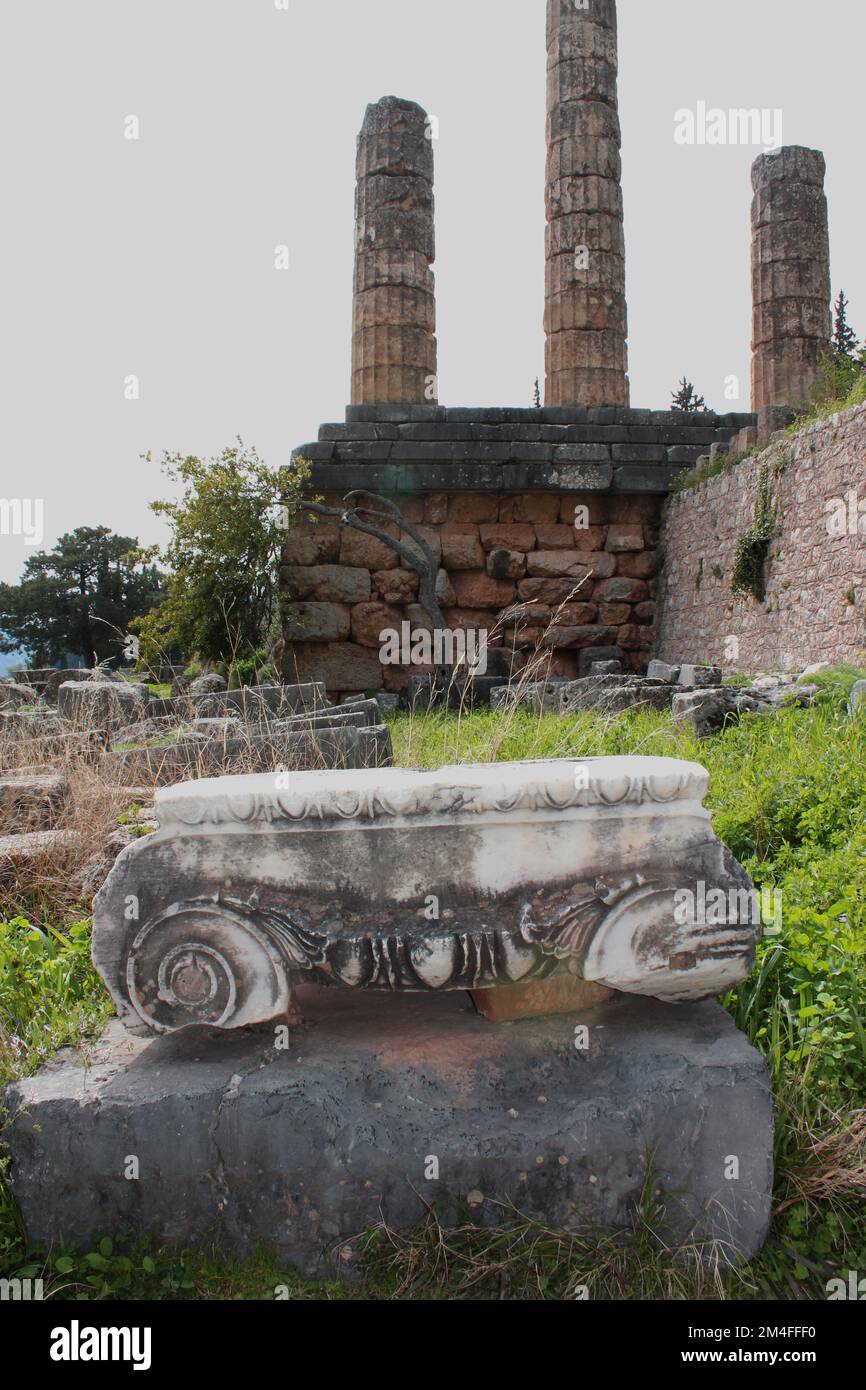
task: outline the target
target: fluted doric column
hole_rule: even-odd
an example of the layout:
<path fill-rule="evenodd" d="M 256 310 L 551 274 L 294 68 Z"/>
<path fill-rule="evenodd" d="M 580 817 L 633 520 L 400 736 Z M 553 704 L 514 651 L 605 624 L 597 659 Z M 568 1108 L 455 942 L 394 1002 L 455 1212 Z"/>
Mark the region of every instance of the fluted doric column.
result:
<path fill-rule="evenodd" d="M 752 245 L 753 331 L 752 340 L 752 411 L 769 406 L 798 406 L 810 399 L 832 336 L 831 291 L 827 200 L 824 191 L 825 159 L 820 152 L 793 145 L 760 155 L 752 165 Z"/>
<path fill-rule="evenodd" d="M 545 321 L 546 343 L 546 405 L 628 405 L 627 324 L 619 120 L 617 106 L 617 22 L 615 0 L 588 0 L 584 9 L 573 0 L 547 0 L 547 87 L 546 282 Z"/>
<path fill-rule="evenodd" d="M 367 108 L 357 148 L 356 224 L 352 354 L 352 402 L 376 404 L 434 403 L 438 401 L 434 277 L 430 267 L 435 257 L 434 232 L 433 151 L 427 114 L 416 103 L 387 96 Z"/>

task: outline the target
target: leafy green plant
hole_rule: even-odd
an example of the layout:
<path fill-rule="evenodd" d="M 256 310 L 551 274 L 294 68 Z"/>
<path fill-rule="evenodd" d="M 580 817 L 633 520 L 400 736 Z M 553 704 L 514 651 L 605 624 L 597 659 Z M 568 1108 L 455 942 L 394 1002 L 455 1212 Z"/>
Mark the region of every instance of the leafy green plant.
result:
<path fill-rule="evenodd" d="M 749 594 L 759 601 L 764 601 L 766 590 L 765 572 L 771 543 L 776 531 L 777 513 L 772 497 L 768 467 L 762 467 L 760 473 L 752 527 L 740 538 L 730 582 L 733 594 Z"/>
<path fill-rule="evenodd" d="M 0 922 L 0 1084 L 39 1065 L 56 1047 L 80 1042 L 100 1028 L 112 1013 L 108 995 L 90 960 L 90 924 L 83 921 L 64 933 L 51 929 L 42 930 L 20 917 Z"/>

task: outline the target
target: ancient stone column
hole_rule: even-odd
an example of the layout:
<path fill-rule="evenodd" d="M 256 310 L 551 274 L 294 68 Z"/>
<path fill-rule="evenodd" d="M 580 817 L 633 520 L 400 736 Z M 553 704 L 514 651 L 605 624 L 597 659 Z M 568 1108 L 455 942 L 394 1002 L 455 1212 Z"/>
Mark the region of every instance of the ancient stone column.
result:
<path fill-rule="evenodd" d="M 357 148 L 356 226 L 352 355 L 352 402 L 378 404 L 437 403 L 434 275 L 430 268 L 434 258 L 433 148 L 426 113 L 416 103 L 387 96 L 367 108 Z"/>
<path fill-rule="evenodd" d="M 761 154 L 752 165 L 752 252 L 753 322 L 751 393 L 753 412 L 769 406 L 798 406 L 810 398 L 819 375 L 821 361 L 828 350 L 832 332 L 827 199 L 824 193 L 825 160 L 821 152 L 794 146 Z"/>
<path fill-rule="evenodd" d="M 615 0 L 588 0 L 583 9 L 573 0 L 547 0 L 547 33 L 546 336 L 546 405 L 629 405 L 627 369 L 627 328 L 619 118 L 617 107 L 617 21 Z"/>

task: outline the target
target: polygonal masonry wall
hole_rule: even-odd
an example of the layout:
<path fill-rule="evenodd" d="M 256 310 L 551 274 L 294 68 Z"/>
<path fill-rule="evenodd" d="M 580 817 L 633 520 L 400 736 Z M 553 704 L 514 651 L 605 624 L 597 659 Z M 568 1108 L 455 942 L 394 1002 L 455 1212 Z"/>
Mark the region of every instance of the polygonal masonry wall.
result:
<path fill-rule="evenodd" d="M 715 836 L 702 804 L 709 778 L 699 765 L 659 758 L 606 758 L 445 768 L 435 772 L 388 769 L 250 776 L 179 784 L 156 794 L 159 831 L 123 851 L 94 903 L 93 958 L 128 1026 L 166 1032 L 198 1022 L 231 1029 L 286 1016 L 291 1010 L 293 982 L 305 978 L 372 990 L 467 990 L 523 984 L 567 973 L 625 992 L 681 1001 L 712 996 L 742 981 L 751 969 L 759 929 L 749 878 Z M 700 905 L 710 901 L 723 909 L 704 922 Z"/>
<path fill-rule="evenodd" d="M 643 672 L 653 652 L 658 538 L 662 502 L 677 475 L 757 421 L 753 415 L 698 415 L 620 408 L 474 408 L 349 406 L 345 423 L 321 426 L 319 439 L 294 451 L 312 464 L 311 490 L 336 507 L 352 489 L 364 489 L 390 497 L 409 522 L 418 523 L 440 566 L 438 596 L 447 628 L 489 632 L 489 644 L 530 652 L 544 647 L 549 676 L 573 678 L 587 673 L 591 659 L 617 658 L 627 669 Z M 373 689 L 403 692 L 411 675 L 429 673 L 429 666 L 380 663 L 381 633 L 405 623 L 423 631 L 431 622 L 418 603 L 419 577 L 393 550 L 374 537 L 301 515 L 286 540 L 280 577 L 285 643 L 283 674 L 288 681 L 321 680 L 333 696 Z"/>

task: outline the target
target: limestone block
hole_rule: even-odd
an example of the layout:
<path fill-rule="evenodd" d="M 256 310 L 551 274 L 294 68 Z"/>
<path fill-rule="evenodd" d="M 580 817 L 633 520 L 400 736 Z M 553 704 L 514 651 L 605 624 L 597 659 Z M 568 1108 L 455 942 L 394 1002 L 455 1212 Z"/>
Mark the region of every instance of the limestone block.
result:
<path fill-rule="evenodd" d="M 605 647 L 616 640 L 617 634 L 616 628 L 597 624 L 581 626 L 563 626 L 560 622 L 548 628 L 542 640 L 542 645 L 547 648 L 568 649 L 581 649 L 593 647 Z"/>
<path fill-rule="evenodd" d="M 510 524 L 517 522 L 548 523 L 557 521 L 559 516 L 559 500 L 556 494 L 531 493 L 502 497 L 498 507 L 498 519 L 501 524 Z M 515 550 L 522 547 L 514 545 Z"/>
<path fill-rule="evenodd" d="M 381 571 L 399 567 L 400 557 L 394 549 L 385 542 L 375 537 L 348 526 L 341 531 L 340 566 L 364 569 L 371 571 Z M 398 538 L 398 527 L 388 528 Z"/>
<path fill-rule="evenodd" d="M 663 1216 L 657 1234 L 667 1247 L 696 1247 L 711 1240 L 727 1259 L 754 1256 L 767 1233 L 772 1203 L 772 1097 L 765 1064 L 721 1007 L 711 1001 L 672 1009 L 652 1000 L 626 999 L 579 1015 L 524 1020 L 498 1028 L 473 1012 L 459 994 L 387 997 L 309 987 L 298 992 L 307 1026 L 292 1033 L 291 1051 L 278 1050 L 271 1031 L 134 1038 L 115 1020 L 85 1058 L 73 1049 L 5 1093 L 11 1186 L 31 1244 L 48 1249 L 65 1242 L 85 1247 L 100 1230 L 124 1230 L 155 1245 L 199 1248 L 212 1243 L 239 1256 L 274 1247 L 280 1261 L 318 1278 L 353 1270 L 356 1237 L 375 1219 L 400 1232 L 426 1221 L 431 1200 L 444 1226 L 465 1225 L 466 1197 L 479 1193 L 478 1220 L 499 1225 L 510 1209 L 549 1227 L 621 1233 L 630 1226 L 651 1172 Z M 445 1156 L 438 1181 L 426 1182 L 418 1142 L 420 1116 L 435 1116 L 437 1152 Z M 139 1157 L 140 1181 L 118 1179 L 118 1152 Z M 588 1050 L 577 1056 L 575 1022 L 587 1025 Z M 739 1156 L 739 1181 L 725 1179 L 730 1154 Z"/>
<path fill-rule="evenodd" d="M 135 781 L 164 786 L 227 773 L 267 773 L 272 779 L 312 769 L 374 767 L 383 766 L 393 761 L 389 730 L 370 726 L 366 722 L 338 717 L 322 721 L 313 716 L 297 721 L 279 721 L 264 730 L 247 730 L 241 738 L 184 738 L 170 745 L 110 751 L 104 755 L 102 766 L 106 779 L 122 786 Z"/>
<path fill-rule="evenodd" d="M 382 646 L 384 632 L 388 630 L 400 631 L 403 615 L 401 609 L 381 603 L 372 602 L 356 605 L 351 611 L 351 639 L 362 646 L 378 649 Z"/>
<path fill-rule="evenodd" d="M 536 529 L 537 542 L 539 550 L 571 549 L 577 548 L 578 538 L 583 551 L 597 548 L 588 543 L 590 536 L 587 528 L 577 532 L 573 524 L 553 524 L 551 525 L 539 525 Z"/>
<path fill-rule="evenodd" d="M 356 566 L 322 565 L 313 567 L 287 566 L 280 573 L 284 580 L 292 599 L 351 604 L 369 600 L 371 595 L 370 571 L 365 567 Z M 388 568 L 388 564 L 376 568 Z"/>
<path fill-rule="evenodd" d="M 0 681 L 0 709 L 16 709 L 22 706 L 34 704 L 38 698 L 37 693 L 33 686 L 9 681 Z"/>
<path fill-rule="evenodd" d="M 374 571 L 372 576 L 373 586 L 385 604 L 399 604 L 412 602 L 417 596 L 420 584 L 420 575 L 416 572 L 400 568 Z"/>
<path fill-rule="evenodd" d="M 109 729 L 123 726 L 144 715 L 149 694 L 147 686 L 128 682 L 100 681 L 68 681 L 61 684 L 58 691 L 58 712 L 60 716 L 82 727 L 103 728 Z"/>
<path fill-rule="evenodd" d="M 559 707 L 562 714 L 583 710 L 592 710 L 611 715 L 638 708 L 669 710 L 675 697 L 673 687 L 664 682 L 657 682 L 634 676 L 604 675 L 600 676 L 587 676 L 563 686 L 559 693 Z"/>
<path fill-rule="evenodd" d="M 282 557 L 283 564 L 287 566 L 312 567 L 339 562 L 341 534 L 340 528 L 317 525 L 308 527 L 299 527 L 290 531 L 283 548 Z"/>
<path fill-rule="evenodd" d="M 491 578 L 487 573 L 464 572 L 455 572 L 450 576 L 458 602 L 461 607 L 488 608 L 500 609 L 514 601 L 516 591 L 514 583 L 507 580 Z M 489 614 L 486 620 L 489 624 Z"/>
<path fill-rule="evenodd" d="M 672 665 L 660 660 L 654 660 L 649 663 L 647 671 L 647 679 L 660 680 L 672 685 L 678 683 L 680 671 L 679 666 Z"/>
<path fill-rule="evenodd" d="M 634 524 L 621 524 L 609 526 L 605 547 L 607 551 L 617 554 L 642 551 L 644 547 L 644 537 L 642 525 Z"/>
<path fill-rule="evenodd" d="M 442 568 L 447 571 L 482 569 L 485 562 L 485 553 L 479 538 L 479 527 L 473 523 L 460 523 L 454 522 L 447 525 L 440 534 Z"/>
<path fill-rule="evenodd" d="M 682 687 L 694 689 L 716 688 L 722 685 L 723 673 L 721 669 L 717 667 L 683 664 L 679 669 L 678 684 Z"/>
<path fill-rule="evenodd" d="M 528 603 L 538 603 L 551 606 L 558 606 L 573 598 L 579 600 L 586 597 L 591 586 L 581 578 L 532 578 L 518 581 L 518 595 L 521 601 Z"/>
<path fill-rule="evenodd" d="M 604 552 L 586 552 L 579 550 L 558 550 L 546 551 L 538 550 L 530 553 L 527 557 L 527 571 L 530 577 L 547 578 L 571 577 L 577 579 L 591 578 L 604 579 L 614 574 L 616 562 L 613 556 Z"/>
<path fill-rule="evenodd" d="M 647 583 L 642 580 L 633 579 L 623 576 L 606 579 L 595 588 L 593 595 L 594 600 L 602 600 L 608 603 L 635 603 L 647 600 L 649 596 L 649 589 Z"/>
<path fill-rule="evenodd" d="M 226 678 L 216 673 L 209 673 L 200 676 L 191 681 L 189 688 L 189 693 L 191 697 L 208 694 L 212 694 L 224 691 L 227 687 Z"/>
<path fill-rule="evenodd" d="M 479 529 L 481 544 L 485 552 L 502 549 L 519 552 L 529 552 L 535 548 L 536 540 L 535 527 L 529 523 L 514 522 L 510 524 L 482 525 Z"/>
<path fill-rule="evenodd" d="M 380 688 L 382 681 L 382 669 L 376 651 L 352 642 L 344 642 L 321 645 L 303 643 L 287 644 L 283 665 L 284 674 L 290 679 L 300 681 L 320 681 L 327 690 L 337 692 L 367 691 Z"/>
<path fill-rule="evenodd" d="M 348 606 L 321 602 L 286 603 L 283 610 L 283 634 L 286 641 L 307 641 L 324 642 L 341 641 L 347 638 L 350 632 L 350 610 Z"/>
<path fill-rule="evenodd" d="M 71 830 L 52 829 L 27 833 L 12 834 L 0 837 L 0 884 L 14 883 L 20 874 L 37 869 L 44 864 L 47 872 L 54 872 L 62 861 L 73 856 L 81 844 L 82 838 L 80 834 Z"/>

